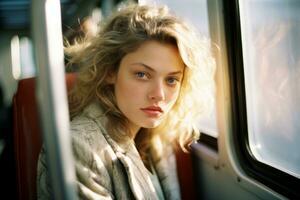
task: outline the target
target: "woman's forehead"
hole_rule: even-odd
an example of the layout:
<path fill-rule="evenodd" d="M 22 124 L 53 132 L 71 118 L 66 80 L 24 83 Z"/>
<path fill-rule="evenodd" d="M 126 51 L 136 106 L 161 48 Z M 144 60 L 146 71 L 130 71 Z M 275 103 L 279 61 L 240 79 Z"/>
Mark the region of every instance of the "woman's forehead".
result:
<path fill-rule="evenodd" d="M 122 61 L 121 59 L 121 64 L 146 67 L 147 68 L 152 69 L 155 71 L 161 69 L 165 69 L 171 71 L 183 71 L 184 67 L 185 66 L 183 62 L 176 46 L 172 44 L 164 43 L 156 41 L 147 41 L 142 44 L 138 49 L 133 52 L 129 53 L 123 57 Z"/>

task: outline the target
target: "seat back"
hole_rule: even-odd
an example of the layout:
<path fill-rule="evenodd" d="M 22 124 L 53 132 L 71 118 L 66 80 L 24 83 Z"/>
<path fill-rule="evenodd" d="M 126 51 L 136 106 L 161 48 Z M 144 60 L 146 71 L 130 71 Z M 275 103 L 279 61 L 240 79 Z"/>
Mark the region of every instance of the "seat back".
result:
<path fill-rule="evenodd" d="M 13 98 L 13 118 L 14 150 L 16 166 L 17 187 L 18 195 L 18 199 L 23 200 L 32 200 L 37 198 L 36 193 L 36 186 L 37 164 L 38 157 L 41 147 L 42 143 L 42 139 L 40 123 L 37 106 L 37 103 L 35 93 L 35 86 L 36 78 L 30 78 L 28 79 L 24 79 L 19 81 L 18 86 L 16 93 Z M 66 77 L 66 83 L 68 88 L 71 88 L 75 81 L 75 74 L 68 74 Z"/>
<path fill-rule="evenodd" d="M 195 179 L 192 158 L 192 153 L 184 153 L 182 150 L 178 150 L 176 153 L 177 171 L 181 193 L 181 200 L 196 200 L 197 198 Z"/>

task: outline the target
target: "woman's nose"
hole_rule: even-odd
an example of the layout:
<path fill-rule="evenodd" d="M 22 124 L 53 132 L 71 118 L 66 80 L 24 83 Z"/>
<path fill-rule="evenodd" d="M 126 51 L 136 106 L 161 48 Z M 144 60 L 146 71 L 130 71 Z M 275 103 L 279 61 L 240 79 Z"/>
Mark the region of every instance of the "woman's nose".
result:
<path fill-rule="evenodd" d="M 153 85 L 148 94 L 148 98 L 151 100 L 156 101 L 160 101 L 165 100 L 165 93 L 164 89 L 163 84 L 162 82 L 158 82 L 154 84 Z"/>

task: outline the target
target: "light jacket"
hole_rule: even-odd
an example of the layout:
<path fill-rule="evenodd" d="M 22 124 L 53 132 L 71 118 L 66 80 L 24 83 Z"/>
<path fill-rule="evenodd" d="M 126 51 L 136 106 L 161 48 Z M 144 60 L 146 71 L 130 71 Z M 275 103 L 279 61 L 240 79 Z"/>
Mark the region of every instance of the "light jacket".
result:
<path fill-rule="evenodd" d="M 156 194 L 148 172 L 135 146 L 133 139 L 125 135 L 122 143 L 118 143 L 112 139 L 105 129 L 103 125 L 106 119 L 97 103 L 93 103 L 84 110 L 81 115 L 74 118 L 71 123 L 72 144 L 76 170 L 78 197 L 81 199 L 114 199 L 125 200 L 129 199 L 146 200 L 154 200 L 158 199 Z M 162 188 L 165 199 L 175 200 L 180 199 L 180 191 L 178 183 L 175 156 L 172 147 L 165 147 L 162 155 L 158 154 L 153 146 L 151 153 L 153 164 Z M 51 199 L 51 188 L 49 181 L 48 173 L 44 150 L 42 148 L 38 163 L 38 170 L 37 185 L 38 199 Z"/>

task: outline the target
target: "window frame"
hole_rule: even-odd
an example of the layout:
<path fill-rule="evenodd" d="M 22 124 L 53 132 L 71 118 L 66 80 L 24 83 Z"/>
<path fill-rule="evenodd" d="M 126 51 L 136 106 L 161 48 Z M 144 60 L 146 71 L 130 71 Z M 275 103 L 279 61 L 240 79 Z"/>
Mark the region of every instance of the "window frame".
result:
<path fill-rule="evenodd" d="M 244 73 L 243 57 L 239 7 L 239 0 L 229 1 L 224 0 L 223 3 L 225 37 L 227 49 L 230 85 L 230 90 L 232 102 L 232 117 L 233 139 L 234 149 L 237 155 L 238 161 L 243 171 L 250 177 L 262 183 L 273 190 L 291 199 L 300 199 L 300 192 L 298 191 L 300 184 L 300 180 L 293 176 L 271 166 L 258 161 L 252 154 L 249 146 L 248 133 L 247 115 Z"/>

